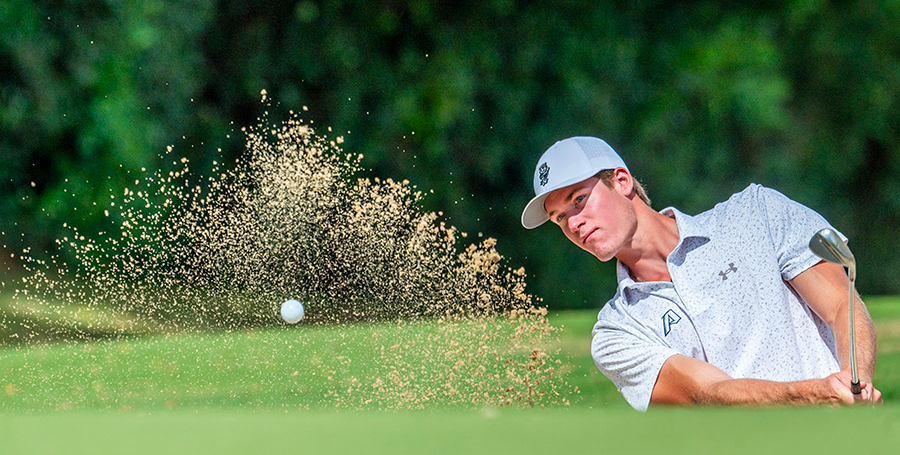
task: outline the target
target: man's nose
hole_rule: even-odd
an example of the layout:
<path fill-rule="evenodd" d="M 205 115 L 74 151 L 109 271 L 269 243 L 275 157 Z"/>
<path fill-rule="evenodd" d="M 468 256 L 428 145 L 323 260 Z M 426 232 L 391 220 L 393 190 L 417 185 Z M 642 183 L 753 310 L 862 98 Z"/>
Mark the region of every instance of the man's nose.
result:
<path fill-rule="evenodd" d="M 569 215 L 568 220 L 569 230 L 574 233 L 577 233 L 584 224 L 584 219 L 580 215 L 580 213 L 576 213 Z"/>

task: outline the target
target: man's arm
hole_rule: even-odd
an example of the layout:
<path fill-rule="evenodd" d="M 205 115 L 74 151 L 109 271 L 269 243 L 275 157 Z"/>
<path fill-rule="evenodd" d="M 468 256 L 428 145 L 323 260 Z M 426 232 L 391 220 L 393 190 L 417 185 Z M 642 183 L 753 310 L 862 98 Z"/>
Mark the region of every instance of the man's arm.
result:
<path fill-rule="evenodd" d="M 791 280 L 790 284 L 811 309 L 828 325 L 834 336 L 837 355 L 841 370 L 850 372 L 849 339 L 849 308 L 848 295 L 849 281 L 842 266 L 822 261 Z M 862 300 L 856 294 L 855 298 L 856 352 L 859 376 L 861 380 L 871 383 L 873 378 L 876 360 L 876 333 L 871 319 Z"/>
<path fill-rule="evenodd" d="M 842 267 L 824 261 L 796 276 L 790 283 L 804 301 L 833 330 L 841 371 L 825 378 L 791 382 L 778 382 L 754 379 L 735 379 L 709 363 L 682 355 L 669 357 L 661 369 L 651 396 L 651 404 L 744 404 L 748 405 L 838 403 L 850 404 L 861 401 L 881 402 L 881 393 L 871 385 L 875 364 L 876 344 L 874 327 L 862 301 L 857 297 L 855 305 L 857 359 L 863 392 L 855 397 L 850 390 L 848 280 Z"/>
<path fill-rule="evenodd" d="M 850 374 L 842 371 L 831 375 L 825 378 L 791 382 L 781 382 L 753 379 L 734 379 L 716 367 L 706 362 L 679 354 L 671 357 L 665 362 L 660 372 L 651 397 L 651 405 L 670 404 L 686 405 L 691 404 L 754 405 L 800 404 L 852 404 L 857 400 L 850 390 Z M 862 382 L 864 398 L 870 396 L 872 388 L 868 383 Z"/>

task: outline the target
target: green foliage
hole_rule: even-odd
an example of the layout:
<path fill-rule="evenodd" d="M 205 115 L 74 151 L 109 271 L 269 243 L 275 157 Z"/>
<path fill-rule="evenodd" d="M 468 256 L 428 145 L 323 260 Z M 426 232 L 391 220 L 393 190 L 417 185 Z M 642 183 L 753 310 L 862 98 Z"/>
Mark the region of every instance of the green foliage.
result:
<path fill-rule="evenodd" d="M 282 112 L 308 106 L 310 119 L 346 134 L 345 150 L 367 156 L 363 163 L 375 177 L 405 179 L 435 194 L 424 201 L 427 209 L 441 210 L 463 231 L 497 237 L 500 252 L 527 269 L 532 290 L 552 308 L 598 307 L 614 292 L 613 268 L 583 254 L 550 227 L 528 232 L 519 226 L 520 210 L 529 198 L 534 159 L 557 139 L 582 134 L 604 137 L 619 151 L 646 186 L 659 209 L 672 204 L 691 214 L 704 210 L 752 182 L 767 184 L 816 209 L 849 236 L 860 265 L 859 289 L 866 293 L 900 293 L 900 259 L 894 253 L 893 228 L 900 223 L 900 70 L 900 5 L 890 1 L 816 2 L 663 2 L 652 0 L 621 2 L 562 1 L 549 4 L 510 0 L 453 3 L 277 0 L 256 4 L 237 1 L 61 2 L 8 0 L 0 8 L 0 229 L 6 233 L 0 245 L 14 251 L 30 246 L 50 252 L 64 222 L 77 223 L 88 233 L 102 222 L 83 211 L 129 180 L 127 172 L 158 166 L 158 153 L 168 144 L 180 144 L 197 169 L 207 168 L 219 146 L 232 158 L 243 146 L 232 128 L 253 124 L 265 108 L 257 104 L 261 88 L 280 104 L 269 110 Z"/>
<path fill-rule="evenodd" d="M 0 38 L 0 61 L 4 61 L 0 77 L 0 153 L 5 161 L 0 176 L 3 194 L 16 195 L 0 199 L 5 231 L 29 233 L 25 244 L 42 250 L 51 249 L 52 240 L 63 236 L 62 222 L 77 223 L 90 230 L 101 223 L 99 216 L 85 216 L 77 212 L 104 201 L 110 191 L 120 191 L 128 179 L 127 173 L 156 165 L 158 153 L 168 141 L 193 132 L 203 115 L 190 109 L 189 97 L 202 84 L 201 53 L 197 38 L 208 22 L 209 2 L 185 2 L 181 5 L 169 5 L 158 2 L 34 2 L 17 0 L 5 3 L 0 14 L 0 27 L 7 31 Z"/>

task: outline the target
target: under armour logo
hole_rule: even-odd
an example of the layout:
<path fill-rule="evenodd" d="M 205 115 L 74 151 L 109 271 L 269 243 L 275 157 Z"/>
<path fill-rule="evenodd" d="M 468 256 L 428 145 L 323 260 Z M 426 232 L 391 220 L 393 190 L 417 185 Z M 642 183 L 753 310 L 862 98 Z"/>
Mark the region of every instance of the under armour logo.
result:
<path fill-rule="evenodd" d="M 665 336 L 669 334 L 671 330 L 671 326 L 680 322 L 681 318 L 674 310 L 670 309 L 662 316 L 664 332 Z"/>
<path fill-rule="evenodd" d="M 544 186 L 548 183 L 549 177 L 549 172 L 550 168 L 546 162 L 541 165 L 539 169 L 540 185 Z"/>
<path fill-rule="evenodd" d="M 719 274 L 722 278 L 723 281 L 727 280 L 728 278 L 727 274 L 738 271 L 733 262 L 729 264 L 729 269 L 724 271 L 720 271 Z"/>

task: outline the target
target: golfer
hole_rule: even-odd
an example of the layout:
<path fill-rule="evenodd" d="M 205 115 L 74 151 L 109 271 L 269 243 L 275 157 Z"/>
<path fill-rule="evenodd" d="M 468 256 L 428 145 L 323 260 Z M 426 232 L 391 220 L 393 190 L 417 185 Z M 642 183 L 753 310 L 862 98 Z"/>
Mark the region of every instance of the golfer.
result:
<path fill-rule="evenodd" d="M 872 386 L 876 355 L 876 334 L 864 304 L 856 297 L 856 347 L 862 391 L 856 396 L 850 390 L 848 279 L 842 266 L 822 261 L 808 249 L 808 241 L 822 228 L 831 227 L 822 216 L 776 191 L 754 184 L 700 215 L 690 216 L 672 208 L 654 212 L 641 185 L 635 180 L 618 154 L 605 141 L 590 137 L 574 137 L 557 142 L 544 153 L 537 164 L 534 177 L 535 196 L 527 205 L 521 218 L 525 228 L 535 228 L 549 220 L 561 228 L 568 239 L 603 262 L 617 258 L 618 292 L 601 310 L 593 330 L 592 356 L 599 369 L 615 384 L 629 404 L 642 412 L 652 405 L 681 404 L 742 404 L 746 405 L 881 402 L 881 393 Z M 574 280 L 591 280 L 574 272 Z"/>

